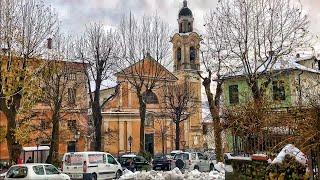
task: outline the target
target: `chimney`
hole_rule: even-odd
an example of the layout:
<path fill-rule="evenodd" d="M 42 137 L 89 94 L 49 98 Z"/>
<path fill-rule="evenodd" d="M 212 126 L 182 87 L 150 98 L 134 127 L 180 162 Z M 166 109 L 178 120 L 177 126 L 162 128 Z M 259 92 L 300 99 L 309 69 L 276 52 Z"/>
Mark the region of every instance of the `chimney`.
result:
<path fill-rule="evenodd" d="M 296 55 L 296 58 L 300 58 L 300 54 L 298 52 Z"/>
<path fill-rule="evenodd" d="M 48 38 L 47 41 L 47 47 L 48 49 L 52 49 L 52 38 Z"/>

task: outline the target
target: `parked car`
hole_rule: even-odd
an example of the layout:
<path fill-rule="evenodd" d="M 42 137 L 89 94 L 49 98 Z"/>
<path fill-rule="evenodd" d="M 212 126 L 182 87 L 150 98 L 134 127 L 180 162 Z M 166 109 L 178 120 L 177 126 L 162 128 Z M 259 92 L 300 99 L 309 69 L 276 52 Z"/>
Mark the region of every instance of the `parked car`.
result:
<path fill-rule="evenodd" d="M 27 164 L 19 164 L 11 166 L 7 172 L 6 171 L 4 179 L 7 180 L 15 179 L 42 180 L 70 180 L 70 177 L 66 174 L 65 174 L 60 171 L 54 166 L 50 164 L 36 163 L 31 163 Z"/>
<path fill-rule="evenodd" d="M 163 170 L 170 170 L 171 168 L 171 160 L 169 156 L 168 155 L 158 154 L 160 155 L 155 155 L 153 161 L 152 160 L 153 169 L 156 170 L 160 169 Z"/>
<path fill-rule="evenodd" d="M 65 153 L 63 157 L 63 162 L 62 171 L 67 174 L 73 179 L 77 179 L 90 178 L 95 180 L 102 179 L 108 179 L 119 178 L 122 174 L 122 169 L 121 165 L 111 154 L 103 152 L 72 152 L 68 153 Z"/>
<path fill-rule="evenodd" d="M 171 164 L 171 166 L 172 168 L 177 167 L 181 170 L 184 171 L 192 171 L 190 170 L 196 169 L 203 172 L 206 171 L 210 171 L 214 169 L 214 164 L 216 164 L 216 160 L 214 159 L 210 159 L 206 156 L 199 152 L 183 152 L 181 153 L 177 153 L 174 158 Z"/>
<path fill-rule="evenodd" d="M 150 164 L 144 157 L 133 154 L 124 154 L 126 155 L 122 155 L 119 159 L 121 166 L 125 169 L 127 169 L 134 172 L 137 170 L 141 170 L 145 168 L 150 169 L 151 169 L 151 165 Z"/>

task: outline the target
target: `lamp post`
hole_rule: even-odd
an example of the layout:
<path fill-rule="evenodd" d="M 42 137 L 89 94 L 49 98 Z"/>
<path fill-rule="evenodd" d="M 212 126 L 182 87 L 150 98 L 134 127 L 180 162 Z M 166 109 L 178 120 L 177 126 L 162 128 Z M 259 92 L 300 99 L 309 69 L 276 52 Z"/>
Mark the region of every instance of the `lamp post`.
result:
<path fill-rule="evenodd" d="M 186 141 L 181 141 L 181 144 L 183 148 L 183 152 L 185 149 Z"/>
<path fill-rule="evenodd" d="M 39 161 L 38 157 L 39 158 L 38 154 L 40 142 L 38 137 L 36 140 L 37 152 L 37 164 Z"/>
<path fill-rule="evenodd" d="M 80 137 L 80 131 L 76 131 L 76 133 L 74 134 L 75 144 L 76 142 L 77 143 Z M 76 144 L 75 145 L 75 153 L 76 151 Z"/>
<path fill-rule="evenodd" d="M 128 140 L 130 148 L 130 153 L 131 155 L 131 151 L 132 141 L 133 139 L 131 135 L 128 137 Z"/>

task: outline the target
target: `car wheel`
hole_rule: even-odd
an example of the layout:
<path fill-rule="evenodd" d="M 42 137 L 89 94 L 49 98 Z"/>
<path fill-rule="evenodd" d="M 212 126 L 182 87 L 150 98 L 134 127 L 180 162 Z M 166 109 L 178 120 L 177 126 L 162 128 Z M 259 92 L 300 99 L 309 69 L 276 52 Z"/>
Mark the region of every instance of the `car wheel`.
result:
<path fill-rule="evenodd" d="M 199 167 L 200 166 L 196 165 L 195 164 L 194 169 L 199 171 Z"/>
<path fill-rule="evenodd" d="M 122 175 L 122 171 L 118 170 L 116 173 L 116 179 L 119 179 Z"/>
<path fill-rule="evenodd" d="M 209 168 L 210 171 L 214 170 L 214 165 L 212 164 L 210 164 L 210 170 Z"/>
<path fill-rule="evenodd" d="M 183 160 L 179 159 L 177 160 L 176 161 L 175 165 L 176 163 L 176 168 L 177 166 L 180 170 L 184 168 L 185 166 L 185 164 Z"/>
<path fill-rule="evenodd" d="M 91 177 L 91 180 L 97 180 L 97 176 L 94 172 Z"/>

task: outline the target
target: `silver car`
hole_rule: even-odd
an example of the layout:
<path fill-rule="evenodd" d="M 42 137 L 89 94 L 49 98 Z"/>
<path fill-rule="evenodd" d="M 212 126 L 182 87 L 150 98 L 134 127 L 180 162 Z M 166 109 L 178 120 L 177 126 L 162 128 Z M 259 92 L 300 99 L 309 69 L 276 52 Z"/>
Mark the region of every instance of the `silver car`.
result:
<path fill-rule="evenodd" d="M 214 159 L 210 159 L 206 156 L 199 152 L 184 152 L 180 153 L 177 153 L 174 157 L 171 165 L 172 167 L 173 168 L 178 167 L 180 170 L 185 171 L 190 171 L 196 169 L 202 172 L 206 171 L 210 171 L 214 169 L 214 164 L 216 164 L 216 160 Z"/>

